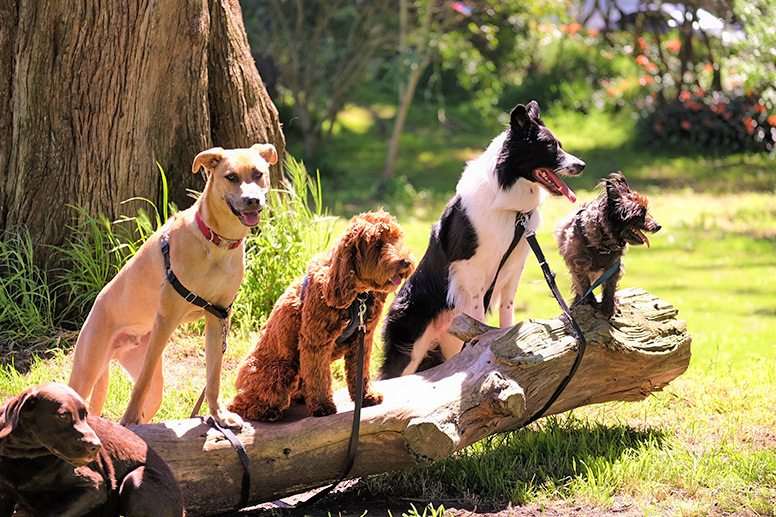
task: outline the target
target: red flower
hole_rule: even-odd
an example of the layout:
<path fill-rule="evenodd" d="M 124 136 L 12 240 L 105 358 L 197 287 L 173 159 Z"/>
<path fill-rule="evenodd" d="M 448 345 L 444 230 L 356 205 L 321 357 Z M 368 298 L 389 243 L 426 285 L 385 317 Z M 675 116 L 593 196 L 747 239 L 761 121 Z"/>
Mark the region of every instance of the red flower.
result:
<path fill-rule="evenodd" d="M 639 37 L 637 41 L 638 43 L 638 45 L 641 50 L 645 50 L 647 49 L 647 45 L 646 41 L 644 37 Z"/>
<path fill-rule="evenodd" d="M 754 111 L 758 113 L 762 113 L 762 112 L 766 111 L 766 107 L 764 104 L 760 103 L 754 105 Z"/>
<path fill-rule="evenodd" d="M 690 122 L 685 120 L 684 120 L 680 122 L 680 124 L 681 128 L 687 131 L 689 131 L 691 128 L 692 127 Z"/>
<path fill-rule="evenodd" d="M 637 64 L 641 65 L 642 66 L 647 66 L 650 62 L 648 58 L 644 55 L 642 54 L 638 56 L 637 56 L 635 60 Z"/>
<path fill-rule="evenodd" d="M 767 119 L 768 124 L 772 126 L 772 127 L 776 127 L 776 114 L 772 115 L 770 115 Z"/>
<path fill-rule="evenodd" d="M 681 91 L 678 97 L 681 102 L 684 102 L 690 99 L 691 97 L 691 93 L 688 91 Z"/>
<path fill-rule="evenodd" d="M 751 118 L 744 118 L 743 120 L 746 127 L 747 131 L 748 134 L 753 135 L 755 130 L 756 122 Z"/>
<path fill-rule="evenodd" d="M 665 42 L 665 47 L 670 51 L 677 53 L 680 51 L 681 47 L 681 41 L 678 39 L 672 39 L 674 40 L 669 40 Z"/>

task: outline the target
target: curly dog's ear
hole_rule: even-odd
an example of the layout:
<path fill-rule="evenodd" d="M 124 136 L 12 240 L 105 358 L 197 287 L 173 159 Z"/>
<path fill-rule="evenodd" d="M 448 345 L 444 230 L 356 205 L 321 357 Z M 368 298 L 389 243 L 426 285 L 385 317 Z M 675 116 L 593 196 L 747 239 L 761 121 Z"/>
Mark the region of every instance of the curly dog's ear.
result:
<path fill-rule="evenodd" d="M 3 439 L 7 437 L 14 429 L 18 423 L 21 416 L 22 410 L 28 410 L 33 408 L 37 402 L 33 388 L 28 388 L 18 395 L 18 396 L 8 400 L 0 409 L 0 453 L 3 449 Z"/>
<path fill-rule="evenodd" d="M 356 260 L 358 252 L 356 243 L 358 238 L 358 231 L 354 228 L 349 234 L 341 236 L 337 241 L 333 250 L 330 269 L 326 284 L 323 289 L 325 302 L 331 307 L 340 308 L 346 308 L 350 306 L 357 296 L 356 287 Z"/>

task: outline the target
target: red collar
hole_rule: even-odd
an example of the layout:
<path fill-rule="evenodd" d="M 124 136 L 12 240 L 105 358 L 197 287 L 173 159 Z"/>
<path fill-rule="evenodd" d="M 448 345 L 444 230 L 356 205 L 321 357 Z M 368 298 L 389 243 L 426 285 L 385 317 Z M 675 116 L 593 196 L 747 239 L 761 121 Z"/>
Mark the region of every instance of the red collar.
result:
<path fill-rule="evenodd" d="M 202 219 L 198 211 L 194 214 L 199 228 L 205 239 L 219 247 L 230 249 L 235 249 L 241 244 L 243 239 L 235 240 L 227 239 L 220 236 L 207 226 Z"/>

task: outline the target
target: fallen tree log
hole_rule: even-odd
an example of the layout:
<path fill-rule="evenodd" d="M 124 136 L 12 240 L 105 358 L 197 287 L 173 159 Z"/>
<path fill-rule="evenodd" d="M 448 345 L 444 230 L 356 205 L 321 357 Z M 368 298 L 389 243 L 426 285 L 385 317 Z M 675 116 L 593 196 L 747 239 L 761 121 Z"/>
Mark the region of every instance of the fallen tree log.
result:
<path fill-rule="evenodd" d="M 380 406 L 363 408 L 358 453 L 350 478 L 429 464 L 490 435 L 520 427 L 542 408 L 569 371 L 576 355 L 576 343 L 562 320 L 526 320 L 508 329 L 493 329 L 464 316 L 457 318 L 450 332 L 470 341 L 460 354 L 437 368 L 415 375 L 376 383 L 386 398 Z M 586 306 L 577 307 L 573 313 L 588 341 L 586 353 L 574 378 L 546 414 L 550 415 L 595 402 L 640 400 L 663 387 L 686 370 L 689 363 L 691 337 L 674 307 L 639 288 L 619 291 L 621 312 L 610 321 Z M 339 413 L 323 418 L 306 417 L 303 407 L 292 410 L 280 423 L 250 423 L 237 435 L 249 455 L 251 480 L 250 503 L 255 505 L 321 486 L 339 479 L 344 467 L 351 426 L 353 404 L 342 389 L 335 396 Z M 181 483 L 188 515 L 205 515 L 238 507 L 243 467 L 235 451 L 224 437 L 197 418 L 138 426 L 132 428 L 166 460 Z"/>

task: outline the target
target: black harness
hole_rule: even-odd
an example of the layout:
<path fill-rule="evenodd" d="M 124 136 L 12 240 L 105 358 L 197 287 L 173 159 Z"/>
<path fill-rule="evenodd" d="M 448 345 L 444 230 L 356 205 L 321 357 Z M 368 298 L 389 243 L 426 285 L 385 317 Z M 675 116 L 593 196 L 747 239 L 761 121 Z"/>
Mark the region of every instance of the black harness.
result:
<path fill-rule="evenodd" d="M 191 291 L 184 286 L 173 272 L 171 265 L 167 228 L 162 234 L 161 249 L 164 260 L 165 270 L 165 278 L 180 296 L 186 301 L 205 310 L 219 319 L 222 325 L 222 353 L 225 353 L 227 346 L 228 320 L 231 313 L 231 303 L 227 308 L 209 302 Z M 241 495 L 240 506 L 244 507 L 248 503 L 250 491 L 250 483 L 249 458 L 242 444 L 230 428 L 221 426 L 210 416 L 204 421 L 212 427 L 222 433 L 236 451 L 244 467 L 241 488 Z M 191 413 L 190 418 L 196 418 L 204 400 L 206 387 L 203 389 Z"/>

